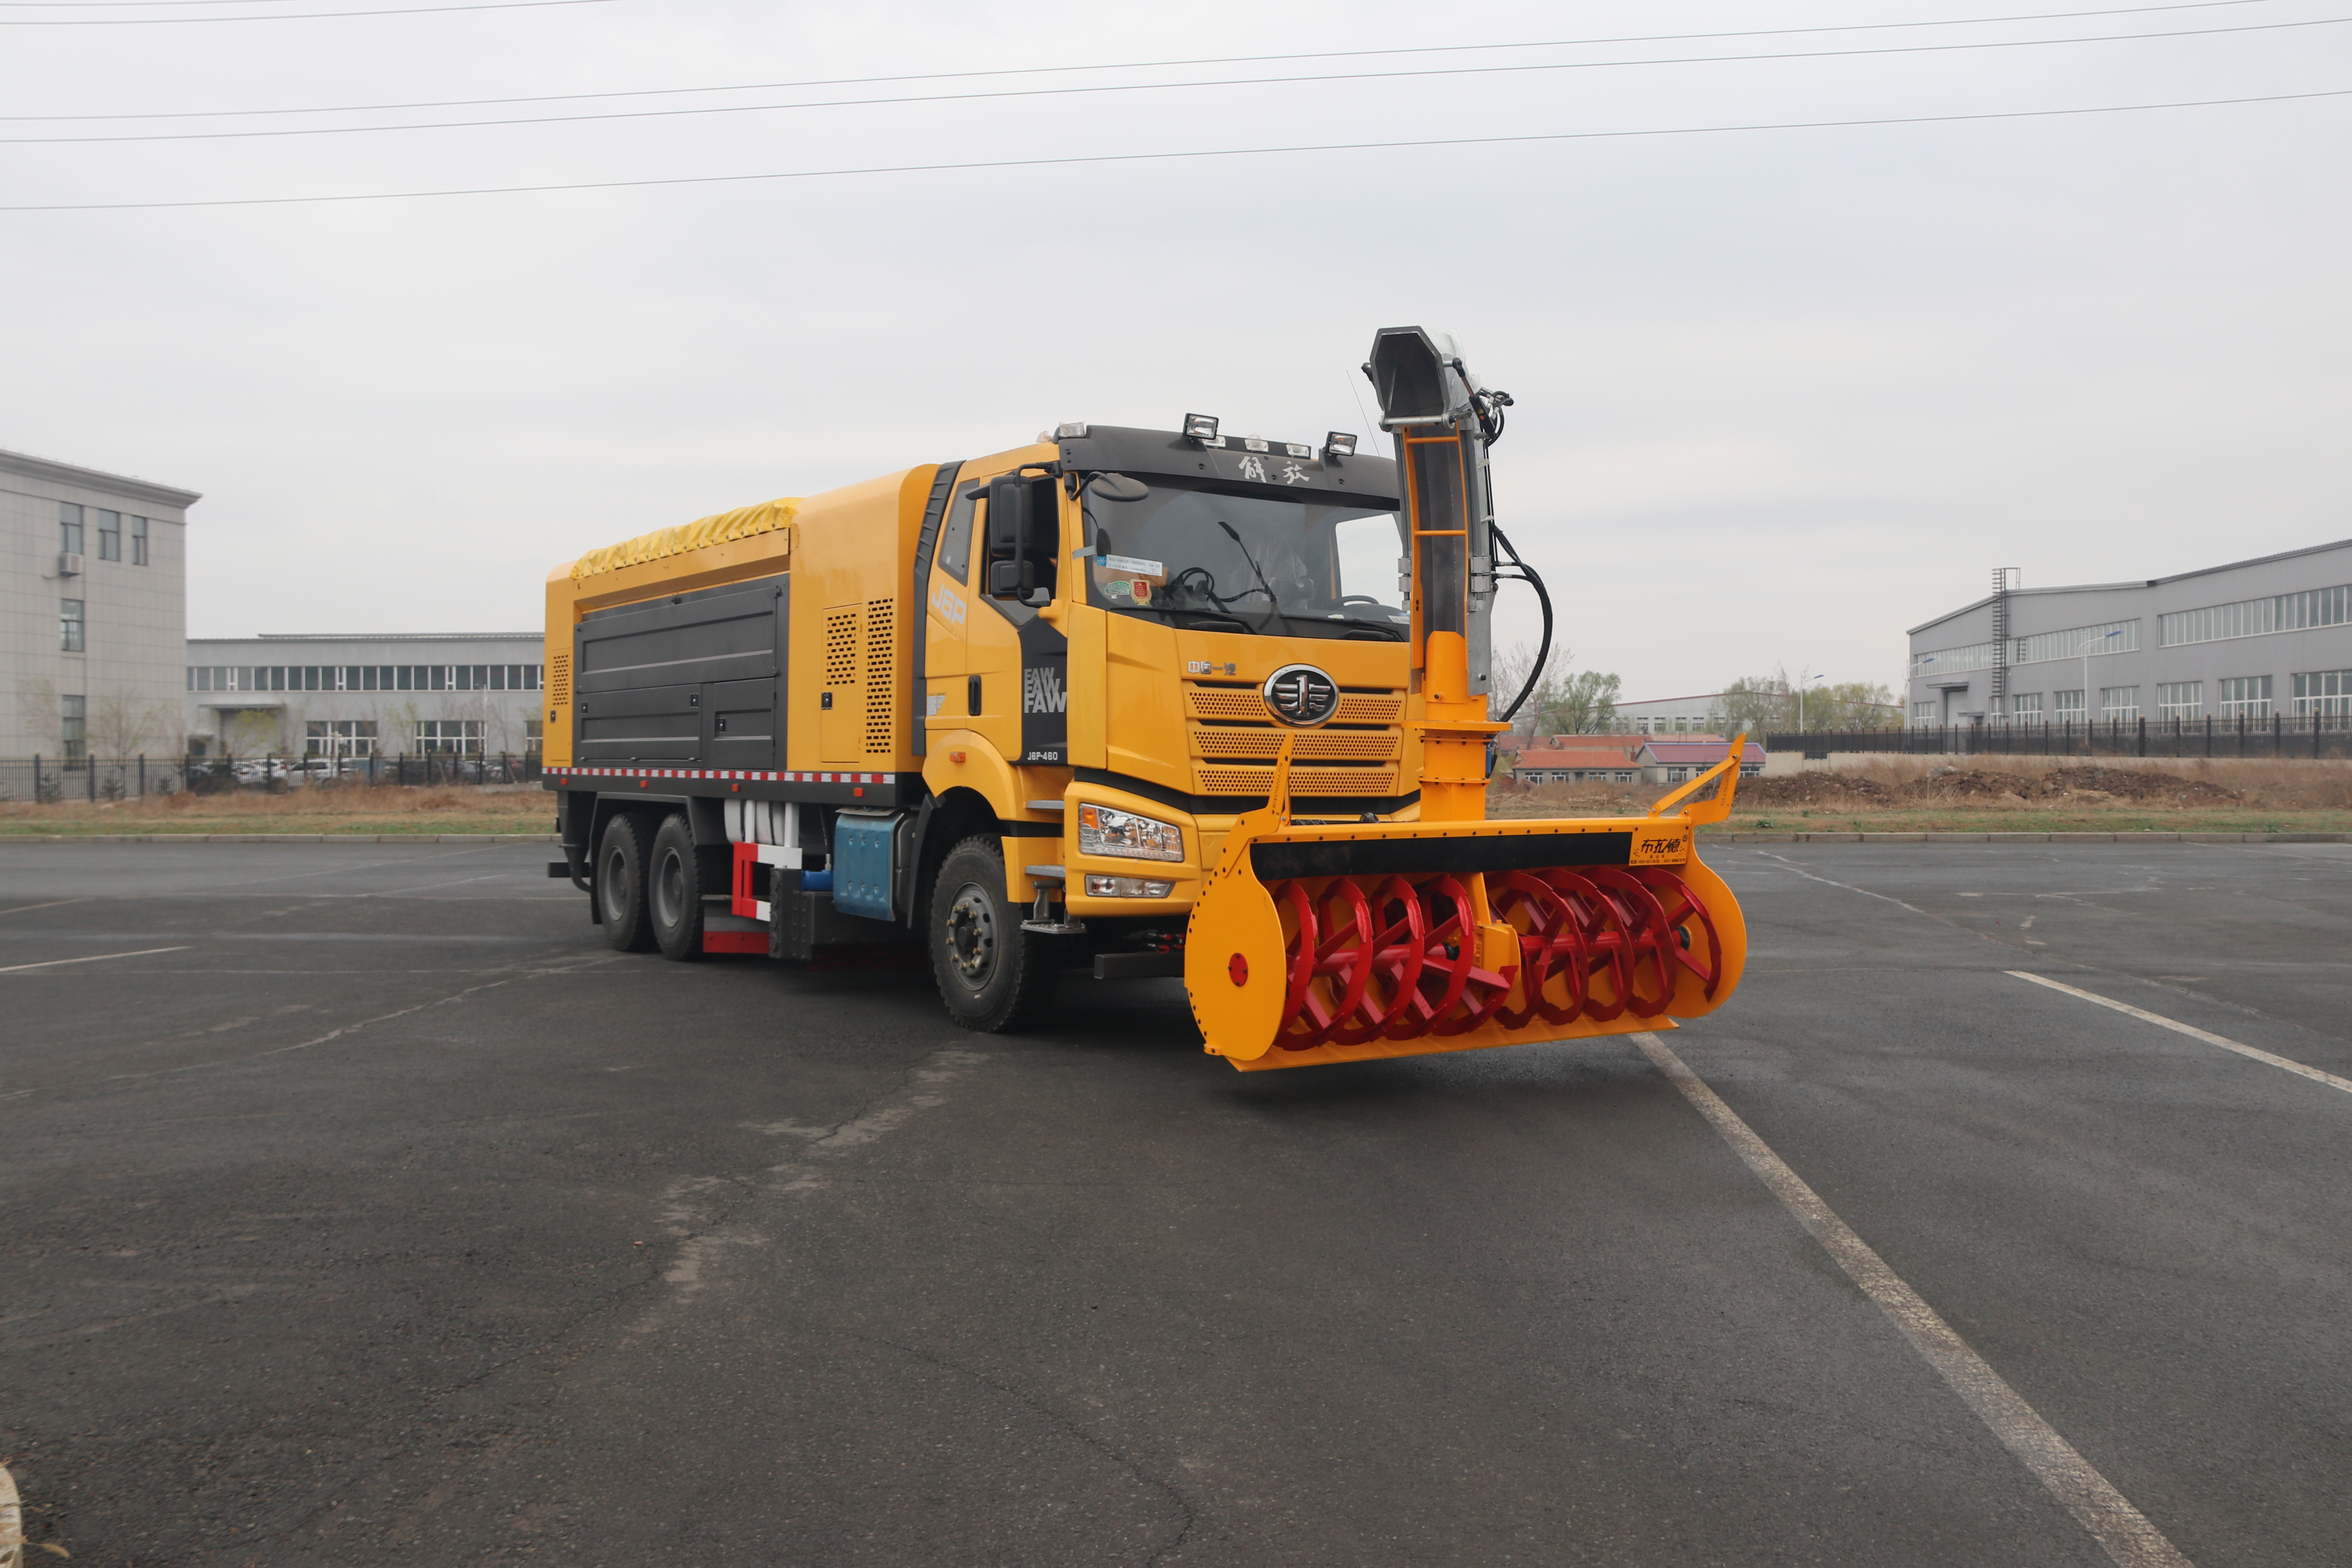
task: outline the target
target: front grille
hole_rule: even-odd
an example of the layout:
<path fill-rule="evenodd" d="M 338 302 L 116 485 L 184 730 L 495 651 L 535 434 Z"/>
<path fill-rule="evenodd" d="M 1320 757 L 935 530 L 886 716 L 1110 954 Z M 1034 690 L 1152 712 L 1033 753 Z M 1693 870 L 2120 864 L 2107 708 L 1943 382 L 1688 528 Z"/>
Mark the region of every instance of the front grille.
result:
<path fill-rule="evenodd" d="M 1393 767 L 1342 768 L 1304 766 L 1294 763 L 1290 775 L 1290 788 L 1294 795 L 1312 796 L 1387 796 L 1396 794 Z M 1200 791 L 1205 795 L 1265 795 L 1272 789 L 1273 768 L 1204 766 L 1197 768 Z"/>
<path fill-rule="evenodd" d="M 1293 753 L 1296 760 L 1322 759 L 1360 762 L 1391 760 L 1398 754 L 1402 738 L 1394 731 L 1331 730 L 1298 731 Z M 1191 729 L 1194 755 L 1213 758 L 1252 758 L 1271 761 L 1278 752 L 1284 731 L 1262 726 L 1202 726 Z"/>
<path fill-rule="evenodd" d="M 1194 687 L 1188 689 L 1188 710 L 1195 719 L 1269 721 L 1274 718 L 1257 689 L 1250 688 L 1208 689 Z M 1402 695 L 1370 693 L 1343 689 L 1333 723 L 1343 725 L 1358 724 L 1390 725 L 1400 721 L 1403 709 Z"/>
<path fill-rule="evenodd" d="M 1320 728 L 1295 730 L 1277 724 L 1258 690 L 1249 686 L 1189 685 L 1186 691 L 1188 748 L 1199 793 L 1206 795 L 1265 795 L 1272 786 L 1273 764 L 1286 735 L 1294 739 L 1290 787 L 1295 794 L 1308 795 L 1387 796 L 1398 794 L 1399 763 L 1402 749 L 1402 693 L 1343 689 L 1335 719 Z"/>

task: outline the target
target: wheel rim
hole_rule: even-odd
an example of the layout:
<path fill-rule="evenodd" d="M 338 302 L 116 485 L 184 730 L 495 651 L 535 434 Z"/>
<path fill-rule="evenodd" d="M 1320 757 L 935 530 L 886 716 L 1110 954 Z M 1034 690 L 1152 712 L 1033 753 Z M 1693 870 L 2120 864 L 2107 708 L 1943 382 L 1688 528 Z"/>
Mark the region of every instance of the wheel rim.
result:
<path fill-rule="evenodd" d="M 950 972 L 964 985 L 976 993 L 984 988 L 993 971 L 997 950 L 996 913 L 992 900 L 977 883 L 967 883 L 958 889 L 948 912 L 945 937 L 946 959 Z"/>
<path fill-rule="evenodd" d="M 626 858 L 617 848 L 607 853 L 604 873 L 599 879 L 604 900 L 604 910 L 607 921 L 616 922 L 625 918 L 632 898 L 628 883 Z"/>
<path fill-rule="evenodd" d="M 680 923 L 685 898 L 685 879 L 682 856 L 675 848 L 663 857 L 657 868 L 654 884 L 656 915 L 665 928 L 674 929 Z"/>

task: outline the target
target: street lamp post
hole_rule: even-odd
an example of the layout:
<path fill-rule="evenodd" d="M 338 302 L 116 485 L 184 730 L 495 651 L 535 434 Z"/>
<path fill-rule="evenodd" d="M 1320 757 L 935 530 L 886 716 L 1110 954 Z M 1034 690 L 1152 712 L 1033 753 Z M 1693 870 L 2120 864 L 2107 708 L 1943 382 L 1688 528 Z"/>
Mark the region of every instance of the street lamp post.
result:
<path fill-rule="evenodd" d="M 2082 694 L 2085 723 L 2085 756 L 2092 754 L 2092 710 L 2089 701 L 2088 661 L 2096 644 L 2123 635 L 2123 627 L 2116 627 L 2095 638 L 2086 631 L 2083 636 L 2078 649 L 2082 663 L 2084 687 Z M 2101 650 L 2104 655 L 2114 650 Z"/>
<path fill-rule="evenodd" d="M 1824 679 L 1825 674 L 1807 675 L 1801 666 L 1801 675 L 1797 689 L 1798 705 L 1798 729 L 1801 733 L 1806 732 L 1807 727 L 1804 715 L 1805 697 L 1811 684 Z"/>

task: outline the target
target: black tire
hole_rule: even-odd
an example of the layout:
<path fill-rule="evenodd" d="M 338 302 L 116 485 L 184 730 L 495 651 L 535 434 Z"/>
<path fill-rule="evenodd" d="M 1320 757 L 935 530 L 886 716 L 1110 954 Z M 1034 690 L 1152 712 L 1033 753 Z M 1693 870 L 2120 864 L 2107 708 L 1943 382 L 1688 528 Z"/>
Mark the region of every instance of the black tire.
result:
<path fill-rule="evenodd" d="M 967 1029 L 992 1033 L 1017 1029 L 1038 1019 L 1050 1005 L 1056 978 L 1055 939 L 1020 929 L 1025 912 L 1008 900 L 1003 853 L 994 837 L 978 836 L 963 839 L 945 857 L 934 882 L 927 929 L 937 986 L 951 1019 Z"/>
<path fill-rule="evenodd" d="M 683 814 L 673 814 L 664 820 L 655 837 L 646 879 L 650 921 L 655 939 L 665 957 L 680 962 L 698 961 L 703 957 L 704 912 L 702 879 L 690 828 Z"/>
<path fill-rule="evenodd" d="M 654 946 L 646 898 L 646 859 L 643 823 L 630 812 L 614 814 L 606 823 L 598 852 L 593 884 L 604 934 L 610 947 L 622 952 L 643 952 Z"/>

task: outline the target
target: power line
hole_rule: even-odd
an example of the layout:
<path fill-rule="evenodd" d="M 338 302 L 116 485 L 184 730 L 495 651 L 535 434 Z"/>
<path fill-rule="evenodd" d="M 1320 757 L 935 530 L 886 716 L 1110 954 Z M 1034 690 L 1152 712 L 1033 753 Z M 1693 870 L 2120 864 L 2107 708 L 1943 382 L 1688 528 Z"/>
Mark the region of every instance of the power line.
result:
<path fill-rule="evenodd" d="M 183 16 L 0 19 L 0 26 L 130 26 L 143 25 L 201 25 L 404 16 L 613 3 L 618 0 L 486 0 L 478 4 L 350 11 L 266 14 L 198 17 Z M 28 4 L 31 0 L 4 0 L 8 5 Z M 162 0 L 168 5 L 184 0 Z M 187 4 L 205 0 L 185 0 Z"/>
<path fill-rule="evenodd" d="M 1785 122 L 1242 148 L 888 165 L 756 174 L 665 177 L 515 186 L 339 195 L 162 201 L 0 205 L 0 212 L 72 212 L 215 208 L 559 193 L 913 174 L 1084 165 L 1363 151 L 1387 151 L 1775 132 L 1997 121 L 2220 107 L 2352 97 L 2352 89 L 2200 100 L 1822 121 Z"/>
<path fill-rule="evenodd" d="M 2057 38 L 1994 40 L 1748 55 L 1685 57 L 1610 61 L 1558 61 L 1169 82 L 1113 83 L 800 102 L 620 110 L 520 118 L 382 125 L 0 138 L 0 144 L 55 145 L 300 137 L 521 126 L 1187 90 L 1213 88 L 1345 82 L 1724 63 L 1753 63 L 1987 50 L 2218 36 L 2341 25 L 2352 16 L 2232 26 Z"/>
<path fill-rule="evenodd" d="M 1738 31 L 1405 47 L 1018 68 L 782 82 L 379 104 L 117 114 L 0 116 L 0 121 L 58 122 L 88 120 L 190 119 L 385 111 L 725 92 L 789 90 L 928 80 L 948 80 L 1118 70 L 1282 62 L 1295 60 L 1715 40 L 2002 24 L 2158 13 L 2273 3 L 2270 0 L 2188 0 L 2184 3 L 2046 14 Z M 0 0 L 0 5 L 40 3 L 37 0 Z M 169 0 L 173 3 L 206 4 L 214 0 Z"/>

